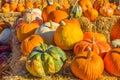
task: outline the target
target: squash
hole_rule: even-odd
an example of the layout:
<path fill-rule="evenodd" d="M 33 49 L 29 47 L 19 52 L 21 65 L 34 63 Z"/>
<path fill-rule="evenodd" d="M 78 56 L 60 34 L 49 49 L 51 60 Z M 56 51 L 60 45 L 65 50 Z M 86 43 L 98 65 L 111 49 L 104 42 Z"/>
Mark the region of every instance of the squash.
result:
<path fill-rule="evenodd" d="M 44 42 L 42 37 L 41 37 L 38 35 L 32 35 L 28 37 L 24 40 L 22 42 L 20 46 L 22 53 L 26 56 L 28 56 L 34 47 L 42 45 L 40 44 Z"/>
<path fill-rule="evenodd" d="M 79 26 L 74 23 L 69 23 L 62 21 L 60 24 L 60 25 L 57 29 L 54 34 L 54 41 L 57 46 L 64 50 L 72 50 L 75 44 L 76 43 L 82 40 L 83 38 L 83 33 L 80 27 L 80 24 Z"/>
<path fill-rule="evenodd" d="M 26 68 L 28 72 L 29 72 L 34 76 L 41 77 L 45 76 L 59 72 L 63 65 L 66 60 L 66 55 L 64 51 L 63 51 L 58 47 L 52 45 L 48 46 L 48 45 L 44 43 L 42 44 L 41 45 L 34 48 L 28 57 L 26 63 Z"/>
<path fill-rule="evenodd" d="M 3 44 L 8 44 L 11 39 L 12 35 L 11 29 L 10 28 L 6 28 L 1 32 L 0 37 L 0 43 Z"/>
<path fill-rule="evenodd" d="M 10 3 L 10 11 L 16 11 L 17 8 L 17 4 L 15 3 Z"/>
<path fill-rule="evenodd" d="M 104 70 L 104 63 L 101 57 L 97 55 L 98 54 L 92 51 L 84 51 L 82 52 L 81 52 L 77 55 L 75 56 L 71 63 L 70 68 L 73 74 L 78 78 L 82 80 L 95 80 L 99 77 L 100 77 Z"/>
<path fill-rule="evenodd" d="M 87 50 L 87 47 L 91 47 L 89 48 L 103 58 L 105 57 L 103 56 L 107 55 L 105 54 L 111 50 L 111 47 L 107 42 L 98 40 L 95 41 L 95 39 L 93 36 L 91 39 L 87 39 L 80 41 L 79 42 L 75 44 L 74 49 L 74 51 L 75 55 L 79 54 L 79 53 Z"/>
<path fill-rule="evenodd" d="M 39 35 L 44 39 L 46 44 L 50 45 L 51 44 L 55 44 L 54 41 L 54 37 L 53 39 L 54 33 L 59 25 L 60 24 L 50 21 L 48 22 L 46 22 L 39 27 L 35 32 L 35 34 Z"/>
<path fill-rule="evenodd" d="M 19 3 L 18 2 L 16 10 L 19 12 L 24 12 L 25 10 L 25 8 L 23 4 Z"/>
<path fill-rule="evenodd" d="M 26 2 L 25 3 L 25 9 L 29 9 L 33 8 L 33 6 L 32 2 L 28 1 Z"/>

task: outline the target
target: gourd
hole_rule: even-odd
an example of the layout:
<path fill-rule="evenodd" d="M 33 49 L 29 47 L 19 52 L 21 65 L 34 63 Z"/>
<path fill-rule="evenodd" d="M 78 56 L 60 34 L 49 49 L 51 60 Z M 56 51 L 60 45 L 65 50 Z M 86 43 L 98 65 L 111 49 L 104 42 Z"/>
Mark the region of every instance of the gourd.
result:
<path fill-rule="evenodd" d="M 41 45 L 34 48 L 28 57 L 27 61 L 26 62 L 26 68 L 28 71 L 29 72 L 34 76 L 41 77 L 57 73 L 58 72 L 59 72 L 64 64 L 64 63 L 66 60 L 67 59 L 66 56 L 65 52 L 58 47 L 52 45 L 48 46 L 48 45 L 44 43 L 42 44 Z"/>
<path fill-rule="evenodd" d="M 35 32 L 35 34 L 40 35 L 44 40 L 46 44 L 50 45 L 51 44 L 55 44 L 54 41 L 54 37 L 53 39 L 54 33 L 58 27 L 59 25 L 60 24 L 50 21 L 48 22 L 46 22 L 39 27 Z"/>

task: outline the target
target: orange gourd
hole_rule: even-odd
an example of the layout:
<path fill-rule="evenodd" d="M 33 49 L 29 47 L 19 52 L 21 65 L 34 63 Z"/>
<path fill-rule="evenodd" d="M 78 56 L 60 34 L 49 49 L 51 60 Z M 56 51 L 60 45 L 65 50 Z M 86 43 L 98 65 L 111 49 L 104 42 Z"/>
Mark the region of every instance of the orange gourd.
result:
<path fill-rule="evenodd" d="M 42 38 L 43 37 L 41 37 L 38 35 L 32 35 L 28 37 L 24 40 L 22 42 L 20 47 L 22 52 L 25 56 L 28 56 L 31 52 L 34 47 L 42 45 L 40 44 L 44 42 Z"/>
<path fill-rule="evenodd" d="M 19 3 L 17 6 L 17 11 L 19 12 L 23 12 L 25 9 L 24 5 Z"/>
<path fill-rule="evenodd" d="M 25 9 L 29 9 L 34 7 L 33 6 L 32 2 L 28 1 L 25 3 Z"/>
<path fill-rule="evenodd" d="M 79 53 L 87 50 L 87 47 L 90 47 L 90 49 L 99 55 L 103 58 L 104 58 L 104 57 L 108 51 L 112 50 L 111 49 L 110 45 L 106 42 L 98 40 L 96 42 L 94 37 L 91 38 L 93 39 L 87 39 L 80 41 L 79 42 L 75 44 L 74 49 L 74 53 L 75 55 L 79 54 Z"/>
<path fill-rule="evenodd" d="M 11 3 L 10 6 L 10 10 L 12 11 L 16 11 L 17 5 L 16 3 Z"/>
<path fill-rule="evenodd" d="M 100 77 L 104 70 L 104 63 L 101 57 L 97 55 L 98 54 L 92 51 L 83 51 L 85 52 L 80 52 L 79 54 L 75 56 L 71 63 L 70 67 L 73 74 L 81 80 L 95 80 L 99 77 Z"/>

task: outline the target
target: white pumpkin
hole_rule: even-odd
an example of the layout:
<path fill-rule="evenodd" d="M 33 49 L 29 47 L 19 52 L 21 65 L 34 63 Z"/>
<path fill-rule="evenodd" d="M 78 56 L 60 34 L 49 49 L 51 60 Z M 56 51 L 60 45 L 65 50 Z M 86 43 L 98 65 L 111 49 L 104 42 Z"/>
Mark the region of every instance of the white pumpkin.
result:
<path fill-rule="evenodd" d="M 54 33 L 59 25 L 59 24 L 51 21 L 49 22 L 47 22 L 41 25 L 35 32 L 35 34 L 40 35 L 42 38 L 43 36 L 44 41 L 45 39 L 46 44 L 50 45 L 51 44 L 55 44 L 54 41 L 53 37 Z"/>
<path fill-rule="evenodd" d="M 11 29 L 10 28 L 6 28 L 1 32 L 0 37 L 0 44 L 6 44 L 10 41 L 12 34 Z"/>
<path fill-rule="evenodd" d="M 41 17 L 42 12 L 39 8 L 35 8 L 33 9 L 28 9 L 25 13 L 23 17 L 23 19 L 30 18 L 32 22 L 34 20 L 40 21 L 41 24 L 43 22 L 42 15 Z"/>

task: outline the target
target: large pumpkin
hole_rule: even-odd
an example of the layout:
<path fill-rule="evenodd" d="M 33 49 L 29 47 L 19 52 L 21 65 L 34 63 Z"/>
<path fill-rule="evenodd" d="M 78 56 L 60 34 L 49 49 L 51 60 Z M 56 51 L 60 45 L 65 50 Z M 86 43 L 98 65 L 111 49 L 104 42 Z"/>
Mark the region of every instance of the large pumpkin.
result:
<path fill-rule="evenodd" d="M 67 23 L 66 21 L 66 24 L 63 20 L 61 23 L 61 24 L 57 29 L 54 34 L 54 40 L 56 45 L 65 50 L 70 50 L 74 48 L 72 47 L 76 44 L 74 43 L 81 41 L 83 38 L 83 33 L 80 27 L 80 24 L 79 26 L 74 23 Z"/>
<path fill-rule="evenodd" d="M 19 42 L 23 41 L 23 40 L 33 34 L 34 34 L 35 30 L 39 27 L 39 23 L 36 21 L 31 21 L 33 22 L 29 23 L 26 22 L 20 26 L 17 30 L 17 35 Z"/>
<path fill-rule="evenodd" d="M 104 63 L 101 57 L 97 55 L 97 53 L 90 51 L 91 52 L 87 51 L 83 51 L 85 52 L 82 52 L 75 56 L 76 57 L 72 60 L 71 65 L 70 67 L 73 74 L 80 79 L 85 80 L 95 80 L 99 77 L 100 77 L 102 73 L 104 70 Z"/>
<path fill-rule="evenodd" d="M 59 25 L 59 24 L 51 21 L 49 22 L 47 22 L 41 25 L 35 32 L 35 34 L 40 35 L 45 41 L 45 43 L 49 44 L 47 45 L 54 44 L 54 40 L 53 37 L 54 33 Z"/>
<path fill-rule="evenodd" d="M 60 71 L 60 70 L 62 67 L 66 59 L 66 55 L 64 51 L 63 51 L 58 47 L 52 45 L 48 46 L 46 44 L 42 44 L 39 46 L 34 48 L 28 57 L 27 61 L 26 62 L 26 69 L 33 75 L 39 77 L 45 76 L 51 74 L 53 74 L 59 71 Z"/>
<path fill-rule="evenodd" d="M 120 48 L 115 48 L 113 49 L 107 53 L 104 59 L 105 67 L 105 68 L 107 71 L 108 72 L 113 75 L 118 76 L 120 77 Z"/>
<path fill-rule="evenodd" d="M 87 50 L 87 47 L 90 47 L 92 51 L 93 51 L 98 54 L 103 58 L 104 58 L 104 57 L 108 51 L 112 50 L 111 49 L 110 45 L 106 42 L 104 41 L 97 40 L 96 42 L 94 37 L 91 39 L 86 39 L 79 42 L 75 44 L 74 49 L 74 51 L 75 55 L 79 54 L 79 53 Z"/>
<path fill-rule="evenodd" d="M 28 37 L 24 40 L 22 42 L 20 47 L 22 52 L 25 56 L 28 56 L 34 47 L 42 45 L 40 44 L 44 42 L 42 38 L 43 37 L 41 37 L 38 35 L 32 35 Z"/>
<path fill-rule="evenodd" d="M 120 38 L 120 34 L 119 36 L 120 32 L 120 18 L 112 27 L 111 31 L 110 32 L 110 38 L 111 40 L 118 39 Z"/>

